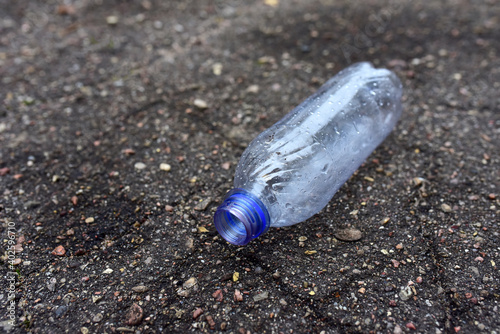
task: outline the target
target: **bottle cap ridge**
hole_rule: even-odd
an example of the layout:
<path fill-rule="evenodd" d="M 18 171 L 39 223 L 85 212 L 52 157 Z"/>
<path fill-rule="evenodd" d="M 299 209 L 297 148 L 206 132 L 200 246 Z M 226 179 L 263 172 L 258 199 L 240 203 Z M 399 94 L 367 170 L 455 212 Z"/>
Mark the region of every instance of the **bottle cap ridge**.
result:
<path fill-rule="evenodd" d="M 220 235 L 229 242 L 235 245 L 246 245 L 253 239 L 264 233 L 269 229 L 270 223 L 270 218 L 267 210 L 263 203 L 254 195 L 243 189 L 236 188 L 228 192 L 222 204 L 218 207 L 214 216 L 214 224 Z"/>

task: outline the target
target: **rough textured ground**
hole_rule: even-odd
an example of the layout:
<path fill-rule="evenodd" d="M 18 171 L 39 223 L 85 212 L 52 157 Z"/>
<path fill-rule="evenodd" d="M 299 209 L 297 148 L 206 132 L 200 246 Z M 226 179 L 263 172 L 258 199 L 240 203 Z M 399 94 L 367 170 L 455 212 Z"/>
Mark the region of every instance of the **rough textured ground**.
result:
<path fill-rule="evenodd" d="M 500 61 L 500 5 L 498 1 L 345 1 L 341 0 L 191 1 L 130 0 L 18 1 L 0 0 L 0 210 L 2 254 L 1 263 L 1 329 L 19 333 L 207 332 L 248 333 L 500 333 L 499 233 Z M 219 238 L 210 218 L 230 185 L 239 156 L 251 139 L 282 116 L 342 68 L 362 59 L 394 70 L 404 82 L 404 114 L 396 129 L 319 214 L 297 226 L 272 230 L 246 247 L 237 248 Z M 343 229 L 362 232 L 362 239 L 352 242 L 341 241 Z M 10 304 L 14 320 L 10 323 Z"/>

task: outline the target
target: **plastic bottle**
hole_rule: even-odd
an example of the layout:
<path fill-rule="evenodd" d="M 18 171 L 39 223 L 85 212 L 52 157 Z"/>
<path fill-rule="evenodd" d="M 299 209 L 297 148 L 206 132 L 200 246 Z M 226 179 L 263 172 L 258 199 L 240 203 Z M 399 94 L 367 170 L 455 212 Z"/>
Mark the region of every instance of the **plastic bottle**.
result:
<path fill-rule="evenodd" d="M 254 139 L 244 152 L 236 169 L 234 187 L 226 196 L 222 204 L 217 208 L 214 218 L 214 224 L 221 236 L 232 244 L 243 245 L 267 231 L 270 226 L 277 227 L 292 225 L 304 221 L 324 208 L 336 192 L 392 130 L 400 116 L 402 108 L 401 104 L 402 84 L 395 74 L 385 69 L 374 69 L 370 63 L 357 63 L 343 70 L 328 81 L 316 92 L 279 121 Z"/>

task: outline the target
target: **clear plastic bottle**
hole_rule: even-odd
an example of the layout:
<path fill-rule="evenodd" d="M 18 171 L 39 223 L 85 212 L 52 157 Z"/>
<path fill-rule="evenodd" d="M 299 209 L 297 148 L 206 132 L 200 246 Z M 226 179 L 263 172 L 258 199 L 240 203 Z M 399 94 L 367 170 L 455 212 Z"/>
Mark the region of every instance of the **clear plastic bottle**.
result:
<path fill-rule="evenodd" d="M 254 139 L 244 152 L 236 169 L 234 187 L 226 196 L 223 203 L 218 207 L 214 217 L 214 224 L 221 236 L 234 245 L 244 245 L 268 230 L 270 226 L 277 227 L 292 225 L 304 221 L 324 208 L 336 192 L 392 130 L 400 116 L 402 108 L 401 104 L 402 84 L 395 74 L 385 69 L 374 69 L 370 63 L 357 63 L 343 70 L 328 81 L 316 92 L 279 121 Z"/>

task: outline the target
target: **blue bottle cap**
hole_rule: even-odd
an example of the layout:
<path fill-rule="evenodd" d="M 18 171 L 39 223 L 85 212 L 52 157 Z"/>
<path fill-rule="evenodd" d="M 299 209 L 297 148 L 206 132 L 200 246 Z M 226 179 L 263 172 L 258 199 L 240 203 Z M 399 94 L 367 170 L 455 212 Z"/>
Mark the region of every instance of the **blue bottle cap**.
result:
<path fill-rule="evenodd" d="M 236 188 L 228 192 L 222 204 L 217 209 L 214 216 L 214 224 L 220 235 L 229 242 L 235 245 L 246 245 L 253 239 L 264 233 L 269 229 L 270 223 L 270 218 L 266 208 L 260 199 L 243 189 Z"/>

